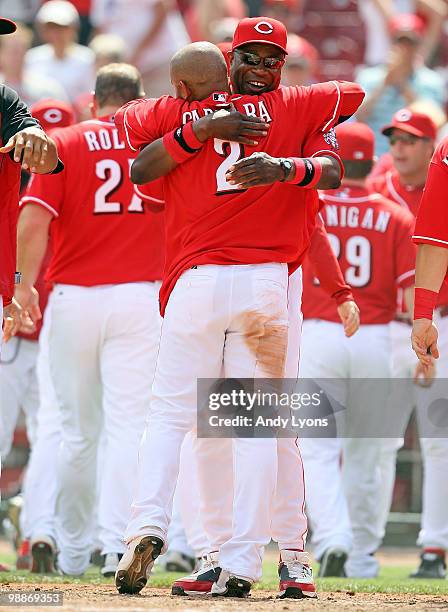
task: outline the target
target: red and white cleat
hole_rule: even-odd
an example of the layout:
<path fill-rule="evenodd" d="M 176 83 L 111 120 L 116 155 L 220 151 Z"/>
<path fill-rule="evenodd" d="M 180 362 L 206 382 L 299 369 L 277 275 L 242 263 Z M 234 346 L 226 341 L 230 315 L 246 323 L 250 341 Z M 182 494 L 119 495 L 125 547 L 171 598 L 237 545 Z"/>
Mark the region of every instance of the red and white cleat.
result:
<path fill-rule="evenodd" d="M 317 596 L 309 555 L 303 552 L 282 550 L 278 571 L 280 580 L 278 598 L 287 598 L 298 599 L 305 598 L 316 598 Z"/>
<path fill-rule="evenodd" d="M 189 595 L 206 595 L 211 593 L 213 584 L 219 577 L 221 570 L 219 566 L 218 552 L 212 552 L 202 558 L 199 568 L 188 576 L 179 579 L 174 582 L 172 586 L 172 595 L 182 596 Z"/>

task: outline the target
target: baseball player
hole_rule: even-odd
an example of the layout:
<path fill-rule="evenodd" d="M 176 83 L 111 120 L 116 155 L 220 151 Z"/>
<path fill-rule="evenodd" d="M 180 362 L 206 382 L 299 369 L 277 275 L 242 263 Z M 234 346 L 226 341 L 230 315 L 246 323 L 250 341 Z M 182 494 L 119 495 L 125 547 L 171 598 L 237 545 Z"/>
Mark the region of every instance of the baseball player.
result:
<path fill-rule="evenodd" d="M 177 254 L 168 240 L 166 275 L 161 291 L 162 313 L 166 308 L 161 347 L 153 390 L 151 424 L 143 443 L 139 493 L 133 506 L 133 518 L 126 533 L 130 548 L 120 564 L 116 579 L 119 590 L 135 592 L 143 587 L 154 556 L 164 546 L 168 513 L 177 470 L 178 448 L 186 431 L 194 425 L 195 383 L 199 376 L 220 376 L 225 337 L 224 369 L 226 376 L 282 375 L 286 344 L 286 284 L 280 277 L 288 271 L 280 264 L 291 256 L 299 261 L 309 241 L 308 221 L 297 222 L 306 235 L 280 239 L 282 243 L 294 245 L 295 254 L 288 255 L 269 245 L 277 240 L 261 220 L 269 217 L 281 227 L 282 208 L 290 197 L 309 199 L 310 227 L 314 225 L 317 202 L 312 190 L 283 190 L 289 195 L 272 211 L 277 185 L 251 195 L 227 180 L 226 171 L 243 153 L 238 145 L 226 147 L 218 157 L 212 140 L 203 145 L 197 134 L 223 137 L 207 127 L 208 120 L 188 123 L 188 118 L 205 114 L 198 105 L 167 99 L 160 103 L 129 106 L 117 114 L 132 147 L 138 148 L 163 134 L 159 131 L 168 129 L 168 120 L 182 122 L 182 110 L 187 124 L 163 138 L 174 159 L 178 161 L 201 150 L 196 159 L 178 167 L 171 175 L 189 182 L 187 169 L 197 167 L 195 185 L 201 192 L 202 212 L 197 211 L 186 226 L 176 226 L 176 220 L 186 216 L 181 212 L 171 216 L 180 203 L 178 197 L 186 189 L 172 185 L 169 176 L 166 180 L 168 238 L 171 229 L 186 246 Z M 215 594 L 244 596 L 260 574 L 261 548 L 270 537 L 269 518 L 275 480 L 276 444 L 271 440 L 234 440 L 235 482 L 234 530 L 232 537 L 220 547 L 221 573 L 212 590 Z M 259 19 L 241 21 L 234 37 L 233 83 L 245 83 L 251 93 L 271 89 L 279 81 L 286 40 L 285 28 L 275 20 Z M 236 95 L 234 102 L 238 110 L 262 114 L 272 124 L 262 146 L 273 153 L 280 144 L 285 152 L 297 151 L 300 133 L 291 138 L 278 134 L 282 127 L 273 119 L 277 110 L 274 98 L 294 89 L 282 89 L 263 95 L 261 99 Z M 335 87 L 339 92 L 335 98 L 325 97 L 325 105 L 315 127 L 308 116 L 308 129 L 319 134 L 320 143 L 314 152 L 330 150 L 320 131 L 338 121 L 346 102 L 342 86 L 331 84 L 326 95 Z M 185 98 L 200 97 L 192 93 L 195 82 L 188 70 L 194 60 L 186 61 L 187 71 L 180 77 L 178 59 L 187 60 L 186 50 L 175 59 L 172 78 Z M 322 174 L 315 167 L 306 178 L 299 161 L 296 178 L 310 186 L 313 180 L 334 183 L 334 158 L 328 162 L 318 156 L 322 163 Z M 215 75 L 222 74 L 221 89 L 225 89 L 226 67 L 221 56 L 214 55 L 216 63 L 206 60 Z M 230 320 L 205 297 L 221 291 L 222 287 L 225 310 L 230 309 Z M 175 336 L 178 348 L 176 362 L 169 366 L 164 362 Z M 244 340 L 253 324 L 259 330 L 253 349 Z M 171 368 L 185 372 L 185 378 L 169 382 L 166 376 Z M 290 568 L 300 560 L 288 546 L 283 550 Z M 276 337 L 274 363 L 264 350 L 273 341 L 270 328 Z M 238 302 L 227 291 L 232 283 L 238 283 Z M 146 181 L 146 169 L 137 165 L 135 177 Z M 178 404 L 169 409 L 165 401 L 168 396 L 177 397 Z M 177 435 L 166 439 L 166 426 L 169 422 Z M 260 327 L 260 317 L 271 322 L 264 333 Z M 176 120 L 171 109 L 157 117 L 167 103 L 176 111 Z M 159 454 L 157 467 L 148 456 L 153 452 Z M 256 223 L 252 219 L 254 198 L 257 203 Z M 303 551 L 303 541 L 298 542 L 296 530 L 295 548 Z M 306 528 L 305 518 L 298 517 L 305 529 L 298 540 L 303 539 Z M 286 178 L 296 173 L 293 167 L 282 175 Z M 194 316 L 193 311 L 200 303 L 201 317 Z M 221 204 L 227 202 L 242 203 L 236 208 Z M 248 228 L 258 228 L 254 235 L 248 236 Z M 216 193 L 221 194 L 219 208 L 215 203 Z M 192 48 L 203 54 L 207 46 Z M 234 209 L 243 213 L 233 220 Z M 179 311 L 180 302 L 185 304 L 185 311 Z M 199 285 L 193 278 L 197 268 Z M 183 287 L 191 294 L 182 297 Z M 212 116 L 209 126 L 218 124 Z M 290 112 L 298 112 L 294 102 Z M 357 89 L 358 103 L 363 95 Z M 305 212 L 295 206 L 287 209 Z M 181 363 L 190 363 L 187 371 Z M 140 499 L 144 489 L 146 502 Z M 195 56 L 195 66 L 202 62 Z M 305 96 L 313 92 L 300 90 Z M 252 461 L 259 466 L 254 472 Z M 301 575 L 306 569 L 300 564 Z M 264 472 L 262 487 L 260 472 Z"/>
<path fill-rule="evenodd" d="M 2 187 L 2 201 L 0 207 L 0 243 L 1 247 L 0 258 L 0 305 L 2 312 L 3 336 L 6 341 L 17 332 L 24 319 L 21 315 L 21 305 L 12 300 L 14 289 L 16 266 L 16 229 L 21 168 L 37 173 L 59 172 L 64 166 L 58 160 L 56 147 L 53 141 L 45 135 L 36 120 L 32 118 L 25 105 L 14 90 L 4 85 L 0 85 L 0 146 L 0 175 Z M 16 24 L 8 19 L 0 18 L 0 35 L 12 34 L 16 29 Z M 0 452 L 0 471 L 1 469 L 1 450 Z"/>
<path fill-rule="evenodd" d="M 31 292 L 47 243 L 48 232 L 51 227 L 53 251 L 46 278 L 54 287 L 49 300 L 49 356 L 51 375 L 61 411 L 62 443 L 58 459 L 58 487 L 56 507 L 56 541 L 59 549 L 58 566 L 63 573 L 79 576 L 88 568 L 90 558 L 96 485 L 97 443 L 104 422 L 106 444 L 98 510 L 99 538 L 104 555 L 115 555 L 116 563 L 123 550 L 122 535 L 128 517 L 139 442 L 147 410 L 160 330 L 157 299 L 163 254 L 161 246 L 159 216 L 148 213 L 128 178 L 132 158 L 111 119 L 117 108 L 125 102 L 143 95 L 140 75 L 134 67 L 124 64 L 111 64 L 98 71 L 95 92 L 95 119 L 55 132 L 54 136 L 67 161 L 66 171 L 58 177 L 31 181 L 21 204 L 29 208 L 28 223 L 19 226 L 19 264 L 24 280 L 22 294 Z M 54 556 L 55 545 L 46 538 L 48 557 Z"/>
<path fill-rule="evenodd" d="M 2 376 L 0 386 L 0 407 L 3 425 L 0 431 L 1 446 L 3 457 L 8 454 L 12 444 L 14 432 L 21 408 L 25 414 L 27 434 L 32 451 L 36 438 L 37 416 L 39 404 L 39 393 L 37 372 L 38 342 L 42 321 L 38 320 L 33 326 L 23 328 L 4 346 L 1 363 Z M 71 107 L 64 102 L 48 99 L 35 104 L 30 110 L 33 117 L 38 120 L 45 131 L 50 134 L 52 128 L 68 126 L 75 121 Z M 20 546 L 16 563 L 17 569 L 28 569 L 30 565 L 30 557 L 28 511 L 34 504 L 29 505 L 29 499 L 27 493 L 29 482 L 27 469 L 22 487 L 23 503 L 20 515 L 21 532 L 23 539 Z M 48 297 L 44 275 L 49 258 L 47 254 L 36 285 L 39 295 L 39 311 L 44 312 Z M 29 180 L 29 173 L 22 172 L 22 185 L 24 174 Z M 42 482 L 42 474 L 37 481 Z"/>
<path fill-rule="evenodd" d="M 346 175 L 339 190 L 321 194 L 325 204 L 321 213 L 344 275 L 361 310 L 361 327 L 354 338 L 346 338 L 333 304 L 313 281 L 313 273 L 309 266 L 304 265 L 303 328 L 300 376 L 306 378 L 328 379 L 330 390 L 341 404 L 347 408 L 347 423 L 353 436 L 342 440 L 335 438 L 302 438 L 301 443 L 307 491 L 307 506 L 313 531 L 315 553 L 321 564 L 320 575 L 371 577 L 377 575 L 378 565 L 373 555 L 381 540 L 374 525 L 364 517 L 375 517 L 381 486 L 379 467 L 381 440 L 364 439 L 355 424 L 379 413 L 386 402 L 387 389 L 381 390 L 370 378 L 389 378 L 390 321 L 394 318 L 397 286 L 409 290 L 413 282 L 414 252 L 410 238 L 413 218 L 409 211 L 400 209 L 379 194 L 369 194 L 364 182 L 373 165 L 374 141 L 373 131 L 364 124 L 352 123 L 339 126 L 336 131 Z M 340 468 L 340 452 L 343 451 L 343 474 Z M 363 379 L 358 385 L 352 381 L 357 378 Z M 384 268 L 385 259 L 391 264 Z"/>
<path fill-rule="evenodd" d="M 402 430 L 403 434 L 413 407 L 417 407 L 417 421 L 421 435 L 420 442 L 424 467 L 422 527 L 418 541 L 423 547 L 420 566 L 411 576 L 417 578 L 442 578 L 446 577 L 445 564 L 445 550 L 448 545 L 446 533 L 446 519 L 440 501 L 447 493 L 444 478 L 440 476 L 447 469 L 445 439 L 438 437 L 424 437 L 427 421 L 428 408 L 441 389 L 438 382 L 429 389 L 413 382 L 414 377 L 419 383 L 420 368 L 416 368 L 417 361 L 409 345 L 409 328 L 412 324 L 410 315 L 403 306 L 403 300 L 399 299 L 396 320 L 391 323 L 392 351 L 392 377 L 403 379 L 392 392 L 390 399 L 392 410 L 396 411 L 399 405 L 402 416 Z M 389 125 L 383 128 L 382 133 L 388 137 L 393 165 L 385 174 L 370 181 L 369 186 L 373 191 L 378 191 L 402 207 L 407 208 L 416 216 L 421 200 L 436 137 L 436 126 L 429 115 L 404 108 L 397 112 Z M 403 444 L 403 437 L 385 439 L 381 459 L 382 483 L 382 509 L 376 514 L 380 521 L 380 529 L 384 532 L 393 492 L 397 451 Z M 448 288 L 443 285 L 437 301 L 436 320 L 443 321 L 448 306 Z M 444 378 L 447 371 L 446 361 L 442 358 L 436 369 L 436 378 Z M 403 383 L 408 378 L 408 384 Z"/>
<path fill-rule="evenodd" d="M 444 138 L 436 148 L 429 167 L 428 176 L 417 217 L 413 239 L 418 246 L 414 311 L 414 320 L 412 332 L 412 346 L 424 369 L 431 367 L 433 358 L 438 359 L 436 367 L 437 377 L 429 389 L 421 390 L 424 397 L 423 411 L 419 405 L 419 424 L 425 471 L 422 524 L 418 542 L 423 545 L 420 568 L 414 573 L 415 577 L 425 577 L 446 578 L 445 552 L 448 546 L 448 523 L 443 501 L 446 495 L 446 480 L 444 476 L 447 465 L 447 444 L 445 432 L 437 426 L 437 420 L 430 416 L 439 399 L 447 397 L 444 381 L 448 375 L 447 348 L 446 289 L 447 252 L 448 236 L 446 218 L 441 208 L 441 197 L 447 181 L 446 163 L 448 152 L 448 139 Z M 440 329 L 440 359 L 438 342 Z M 426 427 L 422 432 L 421 420 Z M 437 321 L 438 330 L 433 323 Z"/>

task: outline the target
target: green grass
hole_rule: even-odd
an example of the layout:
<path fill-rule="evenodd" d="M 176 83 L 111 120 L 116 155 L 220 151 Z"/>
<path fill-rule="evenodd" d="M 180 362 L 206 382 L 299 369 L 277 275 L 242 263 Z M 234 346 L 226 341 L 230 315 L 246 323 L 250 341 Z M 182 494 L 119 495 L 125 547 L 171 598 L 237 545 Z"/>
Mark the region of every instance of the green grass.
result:
<path fill-rule="evenodd" d="M 359 593 L 397 593 L 435 595 L 448 595 L 448 580 L 417 580 L 408 578 L 412 566 L 390 566 L 382 568 L 380 575 L 377 579 L 337 579 L 333 578 L 317 579 L 318 591 L 333 592 L 337 591 Z M 33 575 L 25 571 L 16 571 L 0 573 L 0 585 L 8 583 L 39 584 L 87 584 L 104 585 L 113 584 L 113 579 L 105 579 L 100 577 L 98 568 L 91 567 L 82 578 L 61 577 L 57 575 Z M 262 581 L 254 587 L 257 589 L 276 590 L 278 586 L 277 569 L 276 563 L 267 560 L 264 565 L 264 573 Z M 170 588 L 172 582 L 183 574 L 168 573 L 155 569 L 150 580 L 150 585 L 161 588 Z M 14 562 L 14 554 L 2 554 L 0 558 L 0 562 L 8 564 L 12 566 Z"/>

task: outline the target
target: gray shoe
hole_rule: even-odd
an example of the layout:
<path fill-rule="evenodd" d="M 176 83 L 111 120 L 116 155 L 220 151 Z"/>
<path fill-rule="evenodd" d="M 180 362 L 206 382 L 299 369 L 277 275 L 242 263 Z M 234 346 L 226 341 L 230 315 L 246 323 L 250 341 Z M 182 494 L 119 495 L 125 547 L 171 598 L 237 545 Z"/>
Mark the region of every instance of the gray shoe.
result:
<path fill-rule="evenodd" d="M 101 568 L 101 572 L 102 576 L 107 578 L 114 576 L 117 570 L 120 561 L 124 554 L 118 553 L 107 553 L 109 554 L 102 555 L 103 563 Z"/>
<path fill-rule="evenodd" d="M 411 578 L 428 579 L 446 579 L 446 566 L 444 554 L 430 551 L 422 551 L 420 566 L 410 576 Z"/>
<path fill-rule="evenodd" d="M 346 577 L 345 569 L 345 565 L 348 555 L 346 551 L 338 548 L 331 548 L 326 550 L 320 560 L 320 565 L 318 575 L 320 577 Z"/>

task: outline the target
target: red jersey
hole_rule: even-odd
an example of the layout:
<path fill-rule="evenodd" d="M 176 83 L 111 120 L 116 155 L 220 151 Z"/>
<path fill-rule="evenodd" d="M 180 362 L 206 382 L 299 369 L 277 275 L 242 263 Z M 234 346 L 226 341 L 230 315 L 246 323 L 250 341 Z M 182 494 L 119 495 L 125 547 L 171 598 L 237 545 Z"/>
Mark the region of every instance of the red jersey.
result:
<path fill-rule="evenodd" d="M 416 244 L 430 244 L 441 247 L 448 248 L 448 216 L 446 213 L 446 194 L 448 187 L 448 137 L 445 137 L 438 145 L 433 155 L 430 165 L 427 180 L 417 216 L 413 240 Z"/>
<path fill-rule="evenodd" d="M 398 173 L 395 168 L 391 168 L 381 175 L 368 179 L 367 186 L 371 193 L 379 193 L 386 198 L 411 211 L 411 212 L 416 217 L 423 191 L 423 185 L 415 187 L 404 185 L 401 181 Z"/>
<path fill-rule="evenodd" d="M 162 262 L 161 247 L 162 234 L 158 217 L 146 209 L 141 198 L 135 193 L 129 175 L 133 157 L 119 136 L 116 126 L 108 117 L 97 120 L 90 120 L 52 132 L 52 137 L 56 142 L 59 153 L 66 163 L 65 172 L 55 176 L 33 176 L 21 201 L 22 205 L 30 203 L 44 206 L 54 217 L 50 227 L 53 253 L 45 279 L 51 283 L 62 283 L 87 286 L 159 280 Z"/>
<path fill-rule="evenodd" d="M 16 269 L 16 249 L 17 235 L 16 228 L 17 224 L 21 165 L 13 161 L 10 154 L 0 154 L 0 179 L 1 187 L 0 210 L 0 294 L 3 298 L 3 305 L 10 303 L 14 292 L 14 281 Z M 39 125 L 35 119 L 31 117 L 26 106 L 15 91 L 5 85 L 0 85 L 0 147 L 5 144 L 18 132 L 28 127 L 35 127 Z"/>
<path fill-rule="evenodd" d="M 386 324 L 395 318 L 397 287 L 406 288 L 414 283 L 415 250 L 410 239 L 414 222 L 414 219 L 410 212 L 397 206 L 379 194 L 370 194 L 366 189 L 359 187 L 344 187 L 334 192 L 320 194 L 325 203 L 321 212 L 331 242 L 346 282 L 352 287 L 354 298 L 361 311 L 361 323 L 366 324 Z M 313 271 L 309 265 L 304 265 L 304 285 L 302 309 L 305 318 L 317 318 L 340 323 L 334 302 L 327 296 L 321 287 L 315 285 Z"/>
<path fill-rule="evenodd" d="M 332 82 L 313 86 L 283 88 L 258 96 L 232 96 L 235 109 L 247 115 L 257 116 L 270 124 L 269 133 L 256 148 L 214 139 L 207 141 L 198 154 L 172 171 L 165 179 L 167 259 L 162 287 L 160 294 L 162 315 L 174 284 L 183 271 L 194 265 L 209 264 L 227 265 L 278 262 L 300 264 L 308 247 L 318 208 L 318 193 L 289 184 L 277 184 L 246 190 L 237 190 L 225 180 L 226 172 L 232 164 L 258 150 L 274 156 L 308 156 L 334 153 L 336 146 L 331 130 L 342 117 L 346 118 L 356 110 L 365 95 L 357 85 Z M 141 100 L 129 104 L 116 113 L 115 121 L 123 129 L 130 147 L 136 150 L 186 122 L 196 119 L 215 109 L 211 100 L 190 103 L 166 96 L 157 100 Z"/>

